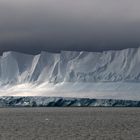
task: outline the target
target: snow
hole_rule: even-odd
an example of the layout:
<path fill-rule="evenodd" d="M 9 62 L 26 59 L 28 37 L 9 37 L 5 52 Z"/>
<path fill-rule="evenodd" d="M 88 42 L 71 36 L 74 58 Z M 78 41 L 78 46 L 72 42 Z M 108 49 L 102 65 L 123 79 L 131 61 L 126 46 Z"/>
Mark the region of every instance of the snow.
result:
<path fill-rule="evenodd" d="M 61 53 L 57 53 L 43 52 L 37 55 L 32 55 L 15 52 L 11 51 L 7 52 L 4 52 L 0 59 L 0 95 L 3 96 L 7 95 L 10 96 L 28 96 L 52 96 L 73 97 L 82 98 L 86 97 L 90 98 L 107 99 L 111 98 L 114 99 L 127 99 L 140 100 L 140 93 L 139 95 L 140 87 L 140 48 L 130 48 L 122 50 L 116 51 L 93 52 L 89 52 L 61 51 Z"/>
<path fill-rule="evenodd" d="M 67 61 L 64 68 L 66 69 L 64 70 L 63 71 L 63 77 L 65 81 L 70 82 L 80 81 L 81 82 L 85 82 L 110 81 L 110 82 L 115 81 L 139 81 L 140 79 L 140 70 L 139 72 L 140 66 L 140 48 L 136 49 L 127 49 L 119 51 L 109 51 L 98 53 L 100 52 L 83 52 L 77 53 L 77 57 L 76 55 L 72 60 L 72 58 L 68 59 L 68 58 L 64 61 Z M 69 56 L 69 52 L 66 52 L 61 55 Z M 76 53 L 74 52 L 73 52 L 74 54 Z"/>

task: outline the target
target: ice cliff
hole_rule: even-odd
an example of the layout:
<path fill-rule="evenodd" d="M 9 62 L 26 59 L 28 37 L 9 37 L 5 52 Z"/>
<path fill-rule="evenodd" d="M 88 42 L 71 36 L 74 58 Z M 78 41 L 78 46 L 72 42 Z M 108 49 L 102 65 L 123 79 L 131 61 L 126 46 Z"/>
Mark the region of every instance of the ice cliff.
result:
<path fill-rule="evenodd" d="M 40 96 L 34 97 L 29 97 L 31 96 L 25 97 L 15 97 L 9 96 L 11 97 L 0 97 L 0 107 L 140 107 L 140 101 L 125 100 L 121 100 L 103 99 L 98 99 L 80 98 L 71 98 L 53 97 L 38 97 Z"/>
<path fill-rule="evenodd" d="M 22 96 L 21 88 L 23 91 L 25 85 L 36 85 L 33 87 L 36 93 L 34 94 L 27 90 L 25 95 L 50 95 L 52 91 L 48 91 L 48 86 L 45 84 L 51 84 L 53 88 L 53 94 L 55 91 L 55 95 L 62 96 L 66 95 L 67 96 L 77 97 L 110 98 L 116 98 L 120 97 L 122 99 L 136 99 L 140 100 L 140 94 L 139 96 L 140 86 L 140 48 L 129 48 L 127 49 L 114 51 L 92 52 L 88 52 L 62 51 L 59 53 L 42 52 L 37 55 L 32 55 L 15 52 L 11 51 L 7 52 L 4 52 L 0 58 L 0 91 L 1 95 L 20 95 Z M 35 87 L 39 87 L 39 92 L 37 92 L 38 88 L 34 88 Z M 42 93 L 41 87 L 43 87 L 43 94 Z M 15 90 L 19 89 L 18 93 L 15 91 Z M 12 87 L 16 87 L 13 91 Z M 22 85 L 22 89 L 20 86 L 17 85 Z M 105 93 L 102 97 L 102 93 Z M 8 88 L 8 93 L 6 92 Z M 90 94 L 88 93 L 90 89 Z M 11 93 L 13 92 L 18 94 Z"/>
<path fill-rule="evenodd" d="M 124 50 L 116 51 L 94 52 L 81 52 L 63 51 L 59 54 L 45 52 L 41 52 L 40 54 L 34 56 L 32 55 L 24 54 L 16 52 L 4 52 L 0 59 L 0 80 L 2 84 L 12 83 L 16 83 L 33 82 L 41 83 L 45 81 L 56 83 L 63 82 L 108 82 L 123 81 L 140 82 L 140 48 L 130 48 Z"/>

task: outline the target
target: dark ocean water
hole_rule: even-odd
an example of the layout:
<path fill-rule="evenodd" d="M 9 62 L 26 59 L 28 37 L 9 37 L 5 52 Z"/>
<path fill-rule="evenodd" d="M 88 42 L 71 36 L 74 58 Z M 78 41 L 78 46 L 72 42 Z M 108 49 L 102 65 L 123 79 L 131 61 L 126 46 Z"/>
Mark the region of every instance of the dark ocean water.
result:
<path fill-rule="evenodd" d="M 106 108 L 98 107 L 100 108 L 92 107 L 86 107 L 88 108 L 80 107 L 82 108 L 76 107 L 54 108 L 0 108 L 0 140 L 140 140 L 140 108 Z"/>

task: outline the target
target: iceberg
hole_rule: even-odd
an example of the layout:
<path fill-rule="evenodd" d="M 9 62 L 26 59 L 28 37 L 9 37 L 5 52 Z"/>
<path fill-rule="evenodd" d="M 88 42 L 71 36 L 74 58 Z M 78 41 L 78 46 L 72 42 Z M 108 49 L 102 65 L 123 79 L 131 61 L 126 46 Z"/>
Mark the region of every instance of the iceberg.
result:
<path fill-rule="evenodd" d="M 109 99 L 130 100 L 140 100 L 140 48 L 129 48 L 127 49 L 114 51 L 114 50 L 105 51 L 101 52 L 69 51 L 62 51 L 59 53 L 53 53 L 44 51 L 39 54 L 35 55 L 26 54 L 12 51 L 4 52 L 0 58 L 0 96 L 47 96 L 58 97 L 87 98 Z"/>

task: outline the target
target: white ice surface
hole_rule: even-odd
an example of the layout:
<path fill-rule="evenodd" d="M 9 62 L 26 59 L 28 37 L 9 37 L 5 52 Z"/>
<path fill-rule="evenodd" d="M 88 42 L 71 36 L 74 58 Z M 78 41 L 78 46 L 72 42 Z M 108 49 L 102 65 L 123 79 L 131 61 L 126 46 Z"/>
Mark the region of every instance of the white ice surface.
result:
<path fill-rule="evenodd" d="M 54 96 L 77 97 L 102 98 L 123 99 L 129 99 L 140 100 L 140 48 L 130 48 L 124 50 L 116 51 L 94 52 L 81 52 L 63 51 L 60 53 L 54 53 L 42 52 L 37 55 L 32 55 L 24 54 L 16 52 L 5 52 L 0 58 L 0 95 L 3 96 L 9 95 L 24 96 Z"/>
<path fill-rule="evenodd" d="M 116 99 L 135 100 L 140 100 L 140 84 L 138 83 L 121 83 L 123 82 L 111 83 L 110 82 L 108 83 L 65 83 L 55 84 L 49 83 L 45 83 L 38 85 L 34 85 L 27 83 L 18 85 L 10 86 L 4 86 L 0 88 L 0 92 L 1 96 L 48 96 L 53 97 L 51 96 L 60 97 L 68 97 L 87 98 L 107 99 Z"/>

